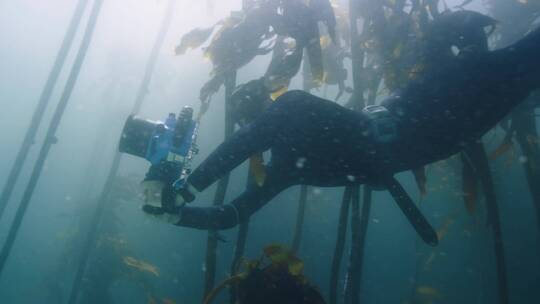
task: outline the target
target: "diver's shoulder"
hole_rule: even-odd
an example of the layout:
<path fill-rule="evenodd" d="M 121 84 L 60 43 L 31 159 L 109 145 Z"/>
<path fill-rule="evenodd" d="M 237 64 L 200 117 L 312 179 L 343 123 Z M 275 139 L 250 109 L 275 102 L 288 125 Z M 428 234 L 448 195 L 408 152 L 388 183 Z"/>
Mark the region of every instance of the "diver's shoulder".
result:
<path fill-rule="evenodd" d="M 304 91 L 296 89 L 295 90 L 291 90 L 286 92 L 277 98 L 276 101 L 282 101 L 289 100 L 302 99 L 307 98 L 313 96 L 313 97 L 315 96 L 305 91 Z"/>

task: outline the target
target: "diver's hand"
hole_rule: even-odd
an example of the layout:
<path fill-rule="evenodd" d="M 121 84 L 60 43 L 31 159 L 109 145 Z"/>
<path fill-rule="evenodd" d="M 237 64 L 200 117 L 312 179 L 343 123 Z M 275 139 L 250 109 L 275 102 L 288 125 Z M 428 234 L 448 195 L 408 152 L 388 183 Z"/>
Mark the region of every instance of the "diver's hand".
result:
<path fill-rule="evenodd" d="M 164 182 L 151 180 L 153 181 L 144 181 L 142 184 L 143 188 L 144 204 L 142 208 L 144 213 L 158 220 L 173 224 L 177 224 L 180 219 L 180 210 L 183 204 L 177 204 L 175 197 L 177 196 L 173 189 L 173 187 L 165 184 Z"/>
<path fill-rule="evenodd" d="M 193 186 L 186 181 L 186 179 L 179 179 L 173 183 L 173 187 L 175 195 L 174 199 L 175 205 L 180 206 L 182 206 L 187 203 L 190 203 L 195 200 L 195 196 L 193 193 L 198 191 L 193 187 Z"/>
<path fill-rule="evenodd" d="M 177 208 L 173 211 L 172 209 L 173 212 L 169 212 L 167 211 L 163 208 L 150 205 L 147 204 L 142 207 L 143 212 L 148 215 L 155 219 L 172 224 L 177 224 L 180 220 L 180 209 L 182 208 Z"/>

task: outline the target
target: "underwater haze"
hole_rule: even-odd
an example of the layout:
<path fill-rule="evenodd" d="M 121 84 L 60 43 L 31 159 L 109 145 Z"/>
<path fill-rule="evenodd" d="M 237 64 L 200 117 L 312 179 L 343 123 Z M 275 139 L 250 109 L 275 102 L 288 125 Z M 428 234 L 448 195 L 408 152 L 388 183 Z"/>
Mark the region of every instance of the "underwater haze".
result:
<path fill-rule="evenodd" d="M 287 90 L 302 90 L 349 108 L 356 92 L 377 104 L 408 83 L 413 72 L 426 66 L 409 47 L 426 36 L 419 30 L 407 35 L 395 32 L 406 25 L 415 29 L 434 24 L 438 15 L 433 11 L 417 15 L 414 10 L 471 11 L 488 15 L 497 20 L 492 32 L 486 30 L 491 51 L 512 44 L 540 25 L 540 2 L 532 0 L 476 0 L 330 1 L 337 18 L 336 28 L 341 45 L 335 56 L 323 57 L 320 78 L 315 77 L 316 61 L 307 48 L 301 51 L 296 71 L 286 60 L 275 78 L 269 71 L 281 46 L 289 52 L 301 43 L 289 37 L 279 45 L 273 28 L 262 43 L 273 49 L 248 59 L 226 57 L 224 65 L 218 65 L 220 47 L 210 48 L 249 16 L 251 4 L 277 2 L 277 15 L 287 11 L 286 4 L 272 0 L 138 0 L 19 0 L 0 2 L 0 186 L 4 196 L 22 148 L 28 152 L 9 197 L 0 202 L 0 303 L 202 303 L 208 290 L 235 274 L 231 264 L 239 247 L 239 226 L 217 232 L 175 226 L 150 216 L 141 209 L 145 202 L 141 184 L 151 165 L 146 158 L 117 152 L 124 125 L 130 113 L 154 121 L 165 121 L 169 113 L 178 113 L 187 105 L 199 113 L 202 105 L 210 104 L 199 122 L 192 170 L 201 163 L 224 141 L 229 110 L 225 105 L 231 79 L 237 86 L 265 76 L 277 96 Z M 301 186 L 287 188 L 250 217 L 240 271 L 249 272 L 249 261 L 256 261 L 273 248 L 293 248 L 288 258 L 301 261 L 303 278 L 321 294 L 326 303 L 407 303 L 411 304 L 540 303 L 540 196 L 540 167 L 538 115 L 540 92 L 528 96 L 526 113 L 534 117 L 524 138 L 518 136 L 508 117 L 481 138 L 489 159 L 488 171 L 493 182 L 497 213 L 493 213 L 493 202 L 479 178 L 464 174 L 464 157 L 459 153 L 424 167 L 425 182 L 419 172 L 405 171 L 395 175 L 438 235 L 439 243 L 435 248 L 424 243 L 387 190 L 376 187 L 369 202 L 364 194 L 372 188 L 363 185 L 357 195 L 363 227 L 346 218 L 343 253 L 335 252 L 344 187 L 307 187 L 305 208 L 300 208 Z M 25 137 L 34 124 L 40 100 L 60 56 L 73 16 L 79 10 L 82 14 L 49 98 L 29 146 L 24 147 Z M 260 174 L 253 158 L 232 170 L 224 201 L 225 205 L 245 191 L 247 176 Z M 208 207 L 215 203 L 216 183 L 198 194 L 191 206 Z M 327 23 L 319 21 L 315 42 L 325 55 L 331 43 Z M 207 37 L 195 37 L 185 52 L 179 52 L 179 44 L 194 28 L 209 29 Z M 379 5 L 387 23 L 384 29 L 368 27 L 368 20 L 379 11 L 367 7 Z M 200 89 L 221 74 L 225 78 L 204 102 Z M 340 81 L 331 82 L 328 60 L 337 60 L 344 71 Z M 228 289 L 223 289 L 211 303 L 232 303 Z M 360 6 L 356 22 L 350 22 L 349 3 Z M 328 1 L 289 0 L 308 7 Z M 43 164 L 39 165 L 43 145 L 51 145 Z M 367 39 L 356 43 L 350 25 Z M 52 138 L 46 134 L 58 117 L 58 127 Z M 66 102 L 65 112 L 54 114 L 62 100 Z M 350 45 L 365 52 L 359 61 Z M 357 299 L 349 293 L 355 277 Z M 331 267 L 336 255 L 342 255 L 341 263 Z M 337 288 L 336 300 L 332 300 L 331 286 Z M 354 75 L 358 75 L 362 88 L 355 84 Z M 211 264 L 213 252 L 216 256 L 215 270 Z M 263 158 L 268 162 L 271 153 L 265 152 Z M 356 71 L 355 62 L 360 62 L 361 72 Z M 209 271 L 216 279 L 208 283 Z M 348 210 L 354 212 L 354 199 Z M 238 36 L 240 43 L 250 43 Z M 300 158 L 296 166 L 304 166 Z"/>

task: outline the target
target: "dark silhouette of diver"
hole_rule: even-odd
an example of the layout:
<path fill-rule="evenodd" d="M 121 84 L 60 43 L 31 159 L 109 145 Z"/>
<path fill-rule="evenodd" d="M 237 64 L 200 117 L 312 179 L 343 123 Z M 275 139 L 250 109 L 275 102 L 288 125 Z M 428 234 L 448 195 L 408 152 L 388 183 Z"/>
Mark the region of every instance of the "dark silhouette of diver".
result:
<path fill-rule="evenodd" d="M 391 120 L 392 124 L 377 125 L 377 118 L 365 112 L 357 112 L 301 91 L 292 91 L 283 95 L 265 110 L 251 123 L 241 128 L 212 152 L 176 191 L 162 196 L 162 207 L 145 206 L 143 210 L 150 214 L 167 216 L 170 222 L 180 226 L 202 229 L 228 229 L 247 219 L 279 193 L 290 186 L 302 184 L 324 187 L 330 187 L 363 184 L 381 185 L 391 191 L 399 205 L 405 194 L 392 176 L 396 173 L 417 168 L 448 157 L 460 151 L 469 143 L 475 141 L 492 128 L 532 91 L 540 86 L 540 29 L 537 29 L 510 47 L 480 54 L 460 56 L 425 77 L 414 81 L 382 103 L 382 120 Z M 194 207 L 180 204 L 194 199 L 194 193 L 202 191 L 253 155 L 267 150 L 271 151 L 271 161 L 266 166 L 266 180 L 262 186 L 252 185 L 229 204 L 212 207 Z M 423 218 L 415 218 L 414 203 L 400 206 L 422 237 L 430 244 L 436 244 L 438 238 Z M 390 137 L 384 139 L 384 134 L 377 134 L 377 128 L 390 127 Z M 248 95 L 248 99 L 259 98 L 262 105 L 264 97 Z"/>

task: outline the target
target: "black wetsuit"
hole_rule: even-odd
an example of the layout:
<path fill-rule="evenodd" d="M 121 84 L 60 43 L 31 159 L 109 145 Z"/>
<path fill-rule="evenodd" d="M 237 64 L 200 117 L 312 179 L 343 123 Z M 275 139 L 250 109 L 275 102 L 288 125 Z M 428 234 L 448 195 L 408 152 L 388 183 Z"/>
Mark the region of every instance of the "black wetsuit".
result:
<path fill-rule="evenodd" d="M 369 134 L 365 117 L 361 114 L 344 108 L 336 104 L 301 91 L 292 91 L 283 95 L 252 124 L 241 129 L 221 145 L 192 173 L 188 180 L 197 190 L 202 191 L 255 153 L 271 149 L 272 157 L 267 167 L 267 179 L 262 187 L 252 186 L 229 204 L 219 207 L 198 208 L 189 206 L 182 208 L 180 221 L 177 225 L 205 229 L 223 229 L 232 227 L 245 220 L 285 188 L 298 184 L 322 186 L 342 186 L 376 181 L 379 176 L 412 169 L 447 157 L 459 151 L 467 142 L 477 139 L 491 128 L 534 89 L 540 87 L 540 29 L 536 31 L 510 48 L 484 54 L 480 57 L 458 59 L 447 67 L 411 84 L 401 92 L 383 103 L 393 115 L 398 126 L 399 139 L 389 144 L 377 144 Z"/>
<path fill-rule="evenodd" d="M 347 109 L 336 104 L 301 91 L 292 91 L 283 95 L 277 100 L 257 119 L 251 124 L 239 130 L 217 148 L 190 176 L 187 181 L 201 192 L 225 174 L 256 153 L 271 150 L 272 157 L 266 168 L 266 179 L 262 188 L 254 185 L 230 203 L 236 208 L 207 208 L 183 207 L 181 225 L 204 229 L 211 228 L 228 228 L 237 224 L 237 211 L 240 220 L 244 220 L 278 193 L 288 187 L 297 184 L 305 184 L 323 186 L 339 186 L 355 182 L 364 181 L 366 177 L 366 169 L 370 158 L 369 151 L 365 149 L 367 145 L 367 138 L 360 130 L 365 128 L 364 118 L 358 113 Z"/>

